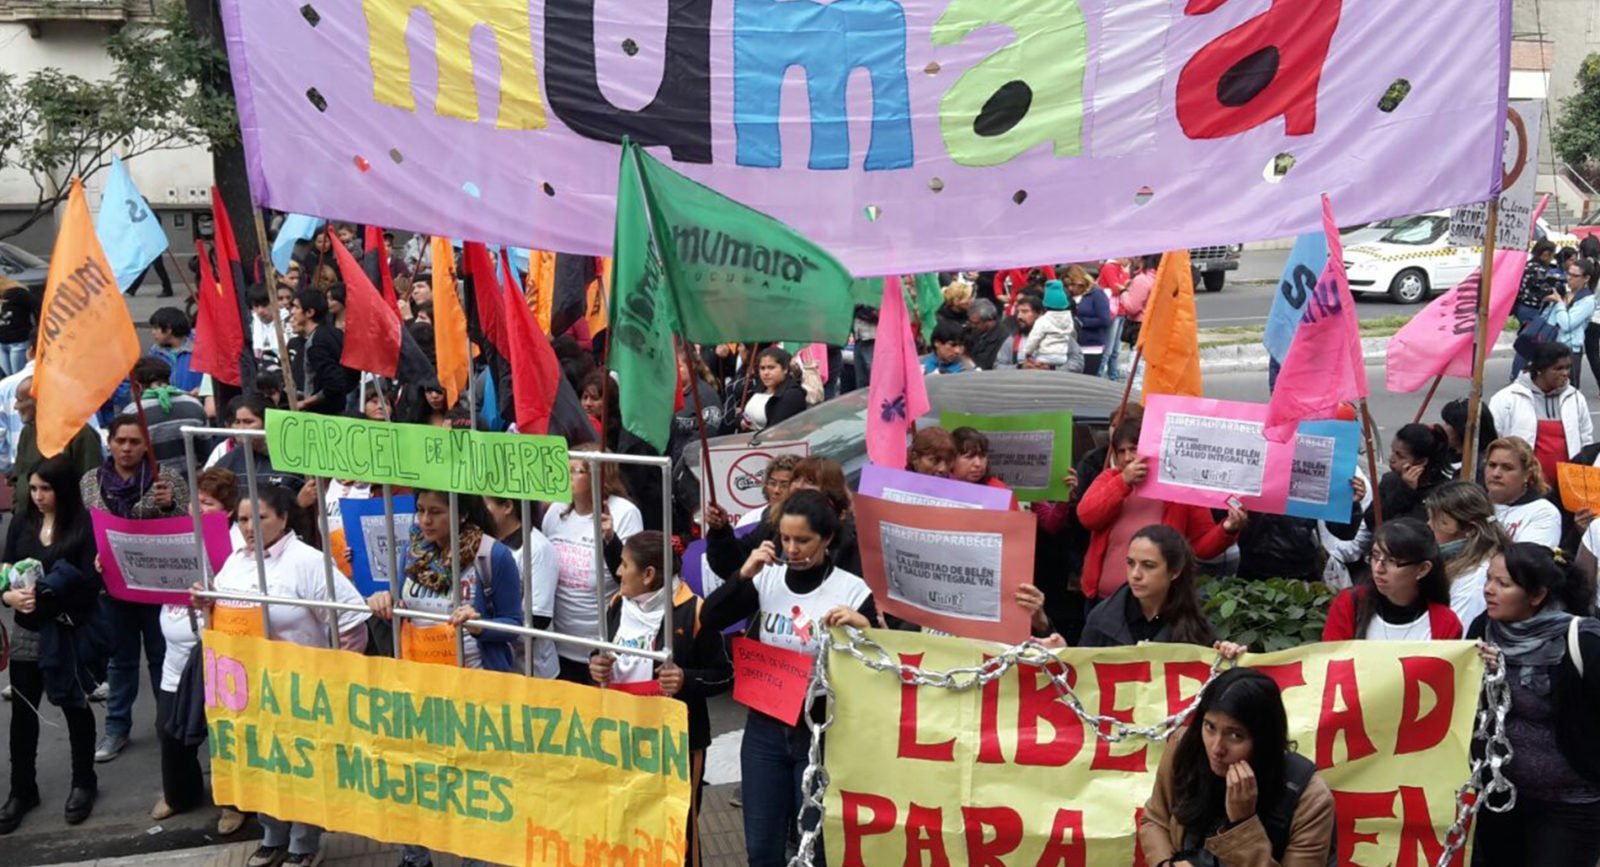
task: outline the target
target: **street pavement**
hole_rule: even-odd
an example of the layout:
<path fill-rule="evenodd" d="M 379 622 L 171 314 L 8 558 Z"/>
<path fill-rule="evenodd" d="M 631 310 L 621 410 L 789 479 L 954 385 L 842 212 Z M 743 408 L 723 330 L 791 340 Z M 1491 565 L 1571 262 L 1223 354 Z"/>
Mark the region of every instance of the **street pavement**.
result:
<path fill-rule="evenodd" d="M 1265 324 L 1289 251 L 1285 250 L 1247 250 L 1241 256 L 1239 269 L 1228 273 L 1224 288 L 1219 293 L 1197 292 L 1197 309 L 1200 327 L 1205 328 L 1259 326 Z M 1366 320 L 1413 314 L 1421 309 L 1423 305 L 1410 306 L 1394 304 L 1384 296 L 1370 295 L 1357 298 L 1357 311 L 1359 319 Z"/>

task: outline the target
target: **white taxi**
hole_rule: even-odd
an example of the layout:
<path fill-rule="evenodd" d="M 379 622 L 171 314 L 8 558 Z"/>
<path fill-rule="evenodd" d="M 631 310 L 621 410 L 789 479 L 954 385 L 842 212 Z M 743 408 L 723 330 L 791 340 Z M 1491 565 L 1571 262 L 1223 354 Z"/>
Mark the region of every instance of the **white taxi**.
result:
<path fill-rule="evenodd" d="M 1450 211 L 1438 211 L 1426 214 L 1382 221 L 1343 235 L 1344 259 L 1352 294 L 1385 293 L 1396 303 L 1415 304 L 1455 286 L 1481 264 L 1482 247 L 1453 246 L 1449 241 Z M 1555 232 L 1540 218 L 1539 232 L 1560 247 L 1576 245 L 1578 239 L 1570 234 Z"/>

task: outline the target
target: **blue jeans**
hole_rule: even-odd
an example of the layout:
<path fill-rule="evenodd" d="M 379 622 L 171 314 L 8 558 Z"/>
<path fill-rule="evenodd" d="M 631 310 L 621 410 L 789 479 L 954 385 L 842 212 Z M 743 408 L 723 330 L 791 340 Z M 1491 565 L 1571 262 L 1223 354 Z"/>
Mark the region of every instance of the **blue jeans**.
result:
<path fill-rule="evenodd" d="M 107 703 L 106 734 L 112 736 L 129 736 L 132 728 L 132 711 L 139 692 L 139 657 L 142 643 L 153 690 L 159 690 L 165 649 L 165 644 L 160 625 L 160 607 L 152 604 L 132 603 L 103 597 L 101 614 L 111 622 L 114 651 L 108 669 L 109 694 Z"/>
<path fill-rule="evenodd" d="M 789 829 L 801 806 L 801 780 L 809 759 L 810 735 L 807 727 L 790 727 L 753 710 L 748 717 L 741 750 L 744 828 L 749 867 L 784 867 Z M 802 829 L 814 828 L 821 817 L 816 811 L 808 811 L 802 823 Z M 823 848 L 818 845 L 816 864 L 824 867 Z"/>
<path fill-rule="evenodd" d="M 856 388 L 865 389 L 869 387 L 871 371 L 875 349 L 875 340 L 868 340 L 855 342 L 853 363 L 856 376 Z"/>
<path fill-rule="evenodd" d="M 314 853 L 319 851 L 323 828 L 305 823 L 280 821 L 263 813 L 258 813 L 257 818 L 264 831 L 263 845 L 273 847 L 287 847 L 288 855 L 301 855 Z"/>
<path fill-rule="evenodd" d="M 27 364 L 27 350 L 29 343 L 25 341 L 16 343 L 0 343 L 0 371 L 9 376 L 22 370 Z"/>

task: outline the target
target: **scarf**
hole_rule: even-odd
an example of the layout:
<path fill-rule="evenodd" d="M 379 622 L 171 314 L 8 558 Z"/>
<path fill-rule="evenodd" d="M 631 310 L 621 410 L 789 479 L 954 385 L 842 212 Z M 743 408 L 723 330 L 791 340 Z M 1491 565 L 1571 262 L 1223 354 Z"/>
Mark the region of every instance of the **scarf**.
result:
<path fill-rule="evenodd" d="M 1559 665 L 1566 652 L 1566 635 L 1572 615 L 1561 609 L 1560 604 L 1553 604 L 1524 621 L 1509 623 L 1488 619 L 1485 640 L 1501 649 L 1509 666 L 1544 667 Z"/>
<path fill-rule="evenodd" d="M 433 593 L 440 593 L 451 586 L 451 568 L 443 548 L 424 537 L 419 526 L 414 523 L 409 532 L 409 564 L 406 570 L 407 578 Z M 483 537 L 483 531 L 471 523 L 463 523 L 459 536 L 460 567 L 463 572 L 473 565 Z"/>
<path fill-rule="evenodd" d="M 172 411 L 173 396 L 185 393 L 176 387 L 168 385 L 146 387 L 141 392 L 141 400 L 146 396 L 153 396 L 163 411 L 168 413 Z"/>
<path fill-rule="evenodd" d="M 153 484 L 154 478 L 150 476 L 148 462 L 142 460 L 136 473 L 131 479 L 123 479 L 116 470 L 114 458 L 108 456 L 97 471 L 97 480 L 107 511 L 116 516 L 131 519 L 133 510 Z"/>
<path fill-rule="evenodd" d="M 653 649 L 660 635 L 662 622 L 667 613 L 669 600 L 667 587 L 632 598 L 622 598 L 618 629 L 615 638 L 619 643 L 643 649 Z M 654 675 L 654 661 L 631 654 L 622 654 L 615 660 L 612 678 L 617 683 L 635 683 L 650 680 Z"/>
<path fill-rule="evenodd" d="M 1441 557 L 1448 562 L 1461 554 L 1464 550 L 1469 540 L 1466 536 L 1440 545 L 1439 550 Z"/>

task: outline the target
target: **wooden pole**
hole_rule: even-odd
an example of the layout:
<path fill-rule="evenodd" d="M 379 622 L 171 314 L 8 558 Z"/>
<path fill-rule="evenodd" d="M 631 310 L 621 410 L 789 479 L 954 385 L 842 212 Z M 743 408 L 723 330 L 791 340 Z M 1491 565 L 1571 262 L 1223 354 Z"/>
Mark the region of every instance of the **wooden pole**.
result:
<path fill-rule="evenodd" d="M 1467 424 L 1463 442 L 1462 479 L 1469 482 L 1475 481 L 1477 470 L 1477 444 L 1483 393 L 1484 368 L 1489 349 L 1487 336 L 1494 258 L 1499 216 L 1499 200 L 1497 195 L 1488 202 L 1483 252 L 1480 268 L 1480 283 L 1478 292 L 1474 343 L 1473 374 L 1469 400 Z"/>
<path fill-rule="evenodd" d="M 299 409 L 299 400 L 282 324 L 281 314 L 276 292 L 277 274 L 269 254 L 270 248 L 267 237 L 262 209 L 257 206 L 252 213 L 260 254 L 263 260 L 266 277 L 268 300 L 272 310 L 272 323 L 283 373 L 284 387 L 291 409 Z M 252 383 L 246 389 L 254 388 Z M 247 333 L 246 340 L 251 339 Z"/>
<path fill-rule="evenodd" d="M 1126 409 L 1131 397 L 1131 390 L 1139 367 L 1142 360 L 1142 346 L 1136 346 L 1134 357 L 1129 369 L 1123 395 L 1117 411 L 1111 418 L 1114 437 L 1114 428 L 1119 425 L 1125 416 Z M 1110 468 L 1115 451 L 1115 443 L 1111 441 L 1108 445 L 1105 467 Z"/>
<path fill-rule="evenodd" d="M 701 448 L 702 478 L 707 480 L 706 488 L 711 506 L 718 506 L 715 495 L 714 485 L 710 483 L 710 455 L 708 435 L 704 420 L 701 402 L 698 394 L 697 379 L 689 342 L 681 339 L 682 352 L 688 372 L 687 383 L 692 400 Z"/>
<path fill-rule="evenodd" d="M 196 296 L 196 291 L 194 286 L 187 274 L 186 268 L 182 266 L 169 245 L 168 249 L 165 251 L 174 268 L 179 274 L 187 293 L 189 300 L 195 300 Z"/>
<path fill-rule="evenodd" d="M 1375 526 L 1382 524 L 1383 520 L 1381 501 L 1379 490 L 1376 453 L 1377 449 L 1377 427 L 1369 411 L 1367 399 L 1362 397 L 1359 402 L 1363 433 L 1366 443 L 1368 464 L 1369 482 L 1368 488 L 1372 498 Z"/>
<path fill-rule="evenodd" d="M 146 414 L 142 404 L 144 389 L 136 382 L 131 382 L 133 399 L 139 425 L 146 444 L 148 461 L 153 479 L 159 479 L 159 466 L 154 451 L 154 444 L 146 418 Z"/>
<path fill-rule="evenodd" d="M 1442 381 L 1443 373 L 1435 377 L 1425 397 L 1414 418 L 1414 423 L 1421 423 L 1422 420 L 1434 396 Z"/>

